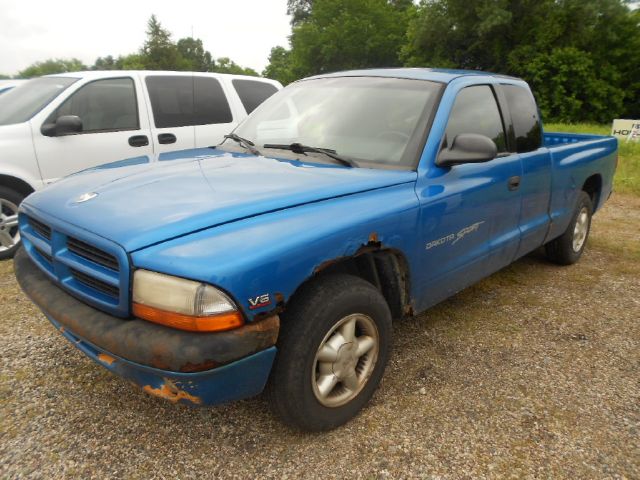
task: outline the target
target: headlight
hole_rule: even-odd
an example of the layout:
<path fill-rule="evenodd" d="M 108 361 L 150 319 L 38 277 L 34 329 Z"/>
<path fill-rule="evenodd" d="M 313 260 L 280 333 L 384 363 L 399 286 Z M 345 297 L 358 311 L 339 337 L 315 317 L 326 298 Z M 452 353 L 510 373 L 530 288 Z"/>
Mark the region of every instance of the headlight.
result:
<path fill-rule="evenodd" d="M 207 332 L 228 330 L 241 326 L 244 322 L 241 314 L 233 302 L 221 291 L 210 285 L 150 271 L 139 269 L 134 272 L 133 283 L 133 313 L 136 317 L 174 328 L 192 331 Z"/>

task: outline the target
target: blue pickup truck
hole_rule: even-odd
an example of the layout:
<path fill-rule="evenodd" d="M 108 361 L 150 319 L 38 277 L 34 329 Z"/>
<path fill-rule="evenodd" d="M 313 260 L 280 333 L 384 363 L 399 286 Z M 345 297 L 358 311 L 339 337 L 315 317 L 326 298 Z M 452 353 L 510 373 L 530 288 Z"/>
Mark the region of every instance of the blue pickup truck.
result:
<path fill-rule="evenodd" d="M 125 161 L 76 174 L 28 197 L 21 205 L 19 223 L 24 248 L 13 259 L 20 286 L 64 336 L 97 363 L 140 386 L 144 391 L 177 403 L 210 405 L 256 395 L 266 388 L 270 404 L 286 423 L 307 430 L 331 429 L 349 420 L 367 403 L 379 383 L 390 355 L 392 320 L 415 315 L 544 245 L 550 261 L 565 265 L 578 261 L 585 247 L 592 216 L 611 194 L 618 147 L 614 137 L 545 133 L 529 86 L 520 79 L 479 72 L 424 69 L 382 69 L 328 74 L 297 81 L 263 103 L 218 146 Z"/>

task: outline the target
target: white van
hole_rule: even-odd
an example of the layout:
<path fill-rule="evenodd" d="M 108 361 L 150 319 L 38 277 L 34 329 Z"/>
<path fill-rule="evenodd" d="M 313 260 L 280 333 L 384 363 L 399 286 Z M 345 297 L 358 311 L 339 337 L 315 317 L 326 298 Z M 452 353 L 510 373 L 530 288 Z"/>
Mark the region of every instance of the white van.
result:
<path fill-rule="evenodd" d="M 278 81 L 255 77 L 209 73 L 142 71 L 90 71 L 45 76 L 28 81 L 0 96 L 0 259 L 11 257 L 18 247 L 17 208 L 22 199 L 30 193 L 62 177 L 87 168 L 133 157 L 146 157 L 152 162 L 162 152 L 211 146 L 219 143 L 243 119 L 264 100 L 283 87 Z"/>

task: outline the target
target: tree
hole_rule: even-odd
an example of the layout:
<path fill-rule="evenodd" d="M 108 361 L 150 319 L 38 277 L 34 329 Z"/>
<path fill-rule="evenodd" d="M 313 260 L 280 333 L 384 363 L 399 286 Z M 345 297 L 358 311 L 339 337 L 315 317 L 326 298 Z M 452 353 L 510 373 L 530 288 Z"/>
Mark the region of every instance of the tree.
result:
<path fill-rule="evenodd" d="M 309 17 L 312 10 L 313 4 L 313 0 L 287 0 L 287 14 L 292 16 L 291 23 L 292 25 L 296 25 L 304 21 Z"/>
<path fill-rule="evenodd" d="M 401 64 L 398 54 L 404 41 L 408 21 L 414 8 L 412 4 L 402 1 L 393 3 L 386 0 L 314 0 L 311 9 L 305 19 L 294 26 L 290 40 L 291 44 L 290 63 L 293 76 L 297 78 L 318 73 L 357 68 L 397 66 Z"/>
<path fill-rule="evenodd" d="M 227 57 L 222 57 L 215 60 L 215 72 L 221 73 L 236 74 L 241 75 L 260 76 L 255 70 L 247 67 L 242 67 L 237 64 Z"/>
<path fill-rule="evenodd" d="M 269 63 L 262 73 L 262 76 L 280 81 L 284 85 L 286 85 L 297 79 L 296 78 L 291 69 L 290 56 L 290 51 L 281 46 L 272 47 L 269 57 Z"/>
<path fill-rule="evenodd" d="M 152 15 L 148 22 L 147 31 L 147 37 L 140 53 L 144 63 L 144 68 L 150 70 L 174 70 L 182 66 L 179 52 L 176 44 L 172 42 L 170 32 L 162 27 L 156 16 Z"/>
<path fill-rule="evenodd" d="M 184 61 L 186 66 L 185 70 L 205 72 L 214 71 L 215 67 L 215 63 L 210 52 L 204 49 L 202 40 L 189 37 L 178 40 L 177 45 L 177 50 Z"/>
<path fill-rule="evenodd" d="M 423 0 L 409 23 L 406 45 L 402 49 L 403 62 L 408 66 L 450 67 L 485 70 L 521 76 L 532 84 L 543 111 L 549 119 L 571 121 L 591 120 L 608 121 L 625 111 L 625 106 L 638 101 L 639 62 L 630 60 L 636 56 L 640 45 L 640 27 L 638 21 L 621 0 Z"/>
<path fill-rule="evenodd" d="M 17 78 L 29 78 L 52 74 L 88 70 L 88 67 L 80 60 L 76 58 L 71 58 L 69 59 L 51 59 L 40 62 L 36 62 L 18 73 Z"/>

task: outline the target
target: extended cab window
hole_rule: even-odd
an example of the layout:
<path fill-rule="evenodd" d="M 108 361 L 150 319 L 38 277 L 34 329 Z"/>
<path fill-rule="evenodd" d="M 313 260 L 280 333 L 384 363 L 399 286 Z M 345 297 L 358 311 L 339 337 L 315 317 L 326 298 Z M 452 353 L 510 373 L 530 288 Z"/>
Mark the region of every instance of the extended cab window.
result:
<path fill-rule="evenodd" d="M 500 113 L 492 88 L 486 85 L 465 87 L 457 95 L 449 120 L 446 131 L 446 146 L 450 146 L 454 138 L 459 134 L 468 133 L 481 134 L 491 139 L 496 143 L 498 152 L 506 152 L 506 138 Z"/>
<path fill-rule="evenodd" d="M 506 97 L 513 124 L 516 141 L 516 149 L 518 153 L 522 153 L 537 150 L 542 144 L 542 129 L 535 101 L 533 96 L 530 91 L 526 88 L 514 85 L 503 85 L 502 87 Z"/>
<path fill-rule="evenodd" d="M 88 133 L 106 131 L 135 130 L 139 128 L 136 96 L 134 84 L 132 78 L 116 78 L 112 79 L 96 80 L 85 85 L 72 94 L 49 118 L 46 123 L 54 123 L 58 117 L 69 115 L 78 116 L 82 122 L 82 133 Z"/>
<path fill-rule="evenodd" d="M 239 79 L 234 79 L 232 83 L 248 115 L 250 113 L 265 100 L 278 91 L 278 89 L 273 85 L 265 82 Z"/>
<path fill-rule="evenodd" d="M 193 76 L 148 76 L 146 81 L 154 117 L 155 128 L 163 128 L 228 123 L 233 121 L 231 111 L 225 94 L 219 81 L 214 78 Z"/>

